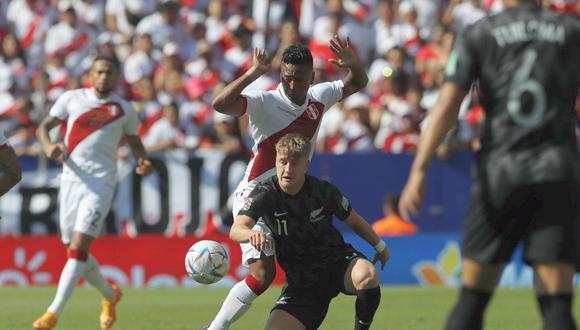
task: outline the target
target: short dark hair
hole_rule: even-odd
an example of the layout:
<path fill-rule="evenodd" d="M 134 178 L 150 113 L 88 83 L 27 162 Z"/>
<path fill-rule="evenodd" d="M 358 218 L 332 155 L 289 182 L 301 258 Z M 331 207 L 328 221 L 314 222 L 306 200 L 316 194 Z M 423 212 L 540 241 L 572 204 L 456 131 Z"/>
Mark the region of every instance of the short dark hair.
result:
<path fill-rule="evenodd" d="M 119 61 L 115 58 L 110 56 L 100 54 L 96 56 L 95 57 L 93 61 L 93 67 L 97 61 L 104 61 L 108 62 L 114 66 L 116 68 L 114 69 L 120 70 L 120 65 Z"/>
<path fill-rule="evenodd" d="M 312 54 L 309 49 L 305 46 L 301 44 L 295 44 L 290 46 L 285 49 L 282 55 L 282 62 L 286 64 L 301 65 L 308 65 L 313 66 L 313 59 Z"/>

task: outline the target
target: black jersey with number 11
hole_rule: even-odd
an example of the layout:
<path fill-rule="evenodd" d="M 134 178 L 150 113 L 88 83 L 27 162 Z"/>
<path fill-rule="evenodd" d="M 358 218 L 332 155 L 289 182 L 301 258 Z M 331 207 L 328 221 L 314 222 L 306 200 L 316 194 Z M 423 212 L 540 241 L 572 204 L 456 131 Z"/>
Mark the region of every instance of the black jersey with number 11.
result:
<path fill-rule="evenodd" d="M 499 14 L 482 19 L 465 30 L 457 39 L 445 70 L 446 80 L 466 90 L 476 81 L 486 116 L 482 139 L 482 148 L 478 158 L 481 179 L 485 177 L 491 189 L 499 187 L 513 187 L 536 183 L 571 180 L 578 165 L 578 159 L 575 132 L 576 118 L 574 109 L 580 81 L 580 18 L 543 10 L 539 6 L 529 3 L 510 8 Z"/>
<path fill-rule="evenodd" d="M 300 192 L 295 195 L 289 195 L 283 192 L 279 186 L 275 176 L 258 185 L 251 193 L 239 214 L 248 216 L 256 220 L 261 218 L 272 232 L 276 245 L 276 256 L 279 263 L 286 273 L 286 277 L 288 284 L 298 288 L 313 286 L 312 290 L 324 283 L 329 276 L 328 271 L 330 265 L 342 260 L 344 256 L 355 251 L 350 244 L 345 243 L 342 236 L 332 223 L 334 214 L 339 219 L 344 220 L 349 216 L 352 209 L 350 203 L 335 186 L 323 180 L 307 175 L 304 185 Z"/>

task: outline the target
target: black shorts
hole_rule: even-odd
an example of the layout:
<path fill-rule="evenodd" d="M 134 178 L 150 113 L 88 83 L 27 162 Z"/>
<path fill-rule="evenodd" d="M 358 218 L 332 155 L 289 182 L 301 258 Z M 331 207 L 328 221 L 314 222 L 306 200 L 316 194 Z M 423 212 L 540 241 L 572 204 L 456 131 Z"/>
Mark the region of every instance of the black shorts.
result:
<path fill-rule="evenodd" d="M 333 275 L 328 283 L 319 283 L 315 286 L 303 287 L 294 287 L 290 285 L 285 286 L 275 305 L 271 311 L 278 309 L 283 310 L 295 317 L 306 327 L 306 330 L 317 329 L 322 323 L 327 313 L 329 307 L 330 301 L 340 293 L 349 294 L 344 287 L 344 277 L 351 261 L 357 258 L 366 258 L 362 253 L 355 251 L 344 255 L 343 259 L 335 263 L 328 269 L 328 273 Z"/>
<path fill-rule="evenodd" d="M 568 262 L 580 267 L 580 222 L 578 202 L 580 201 L 578 184 L 573 182 L 562 182 L 535 184 L 517 188 L 510 192 L 502 203 L 493 208 L 482 192 L 481 183 L 475 182 L 473 188 L 463 238 L 463 256 L 484 263 L 502 263 L 509 262 L 515 249 L 519 242 L 523 242 L 523 258 L 525 262 L 531 265 L 536 262 Z"/>

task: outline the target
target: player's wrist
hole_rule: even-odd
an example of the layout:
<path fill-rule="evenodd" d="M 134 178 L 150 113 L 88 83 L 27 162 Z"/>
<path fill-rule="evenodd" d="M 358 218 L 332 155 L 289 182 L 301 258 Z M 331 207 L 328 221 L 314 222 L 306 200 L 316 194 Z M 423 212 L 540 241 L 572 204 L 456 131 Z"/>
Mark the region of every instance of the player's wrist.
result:
<path fill-rule="evenodd" d="M 246 71 L 245 75 L 255 80 L 256 79 L 262 75 L 264 73 L 257 67 L 254 66 L 252 67 Z"/>
<path fill-rule="evenodd" d="M 380 240 L 379 243 L 374 246 L 375 251 L 377 254 L 383 252 L 386 248 L 387 247 L 385 242 L 382 240 Z"/>

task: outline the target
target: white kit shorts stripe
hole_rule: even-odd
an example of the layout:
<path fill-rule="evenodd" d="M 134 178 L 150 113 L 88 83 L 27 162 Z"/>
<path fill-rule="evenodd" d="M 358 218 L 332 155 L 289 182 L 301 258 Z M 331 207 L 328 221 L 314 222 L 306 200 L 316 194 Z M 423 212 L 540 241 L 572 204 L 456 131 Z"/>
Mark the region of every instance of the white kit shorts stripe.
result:
<path fill-rule="evenodd" d="M 260 251 L 254 247 L 251 243 L 240 243 L 241 248 L 242 252 L 242 261 L 243 265 L 248 266 L 248 261 L 255 259 L 260 259 L 262 253 L 267 256 L 271 256 L 275 255 L 275 247 L 273 243 L 271 248 Z M 239 211 L 244 204 L 245 197 L 249 195 L 253 186 L 250 188 L 243 189 L 240 191 L 236 191 L 234 196 L 233 207 L 233 212 L 234 220 L 237 215 Z M 252 230 L 260 231 L 266 233 L 272 237 L 272 232 L 260 218 L 257 222 L 253 227 Z"/>

